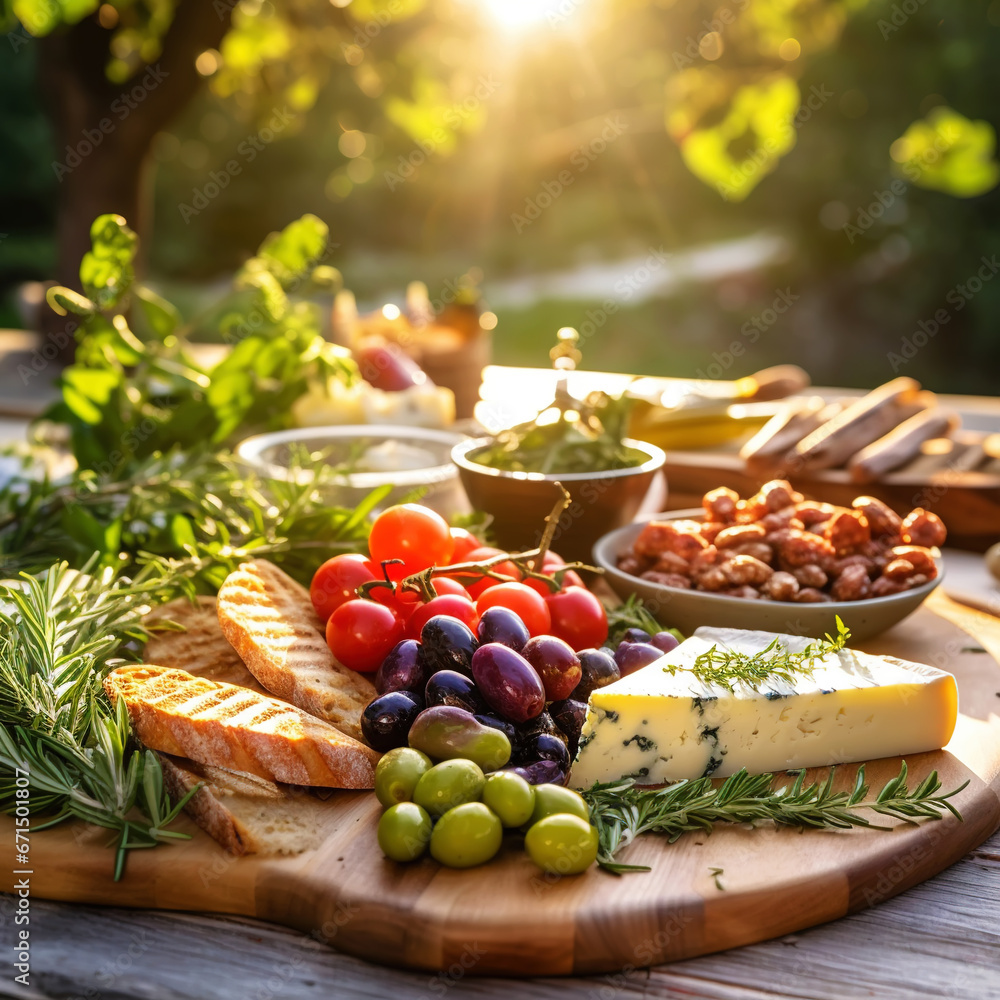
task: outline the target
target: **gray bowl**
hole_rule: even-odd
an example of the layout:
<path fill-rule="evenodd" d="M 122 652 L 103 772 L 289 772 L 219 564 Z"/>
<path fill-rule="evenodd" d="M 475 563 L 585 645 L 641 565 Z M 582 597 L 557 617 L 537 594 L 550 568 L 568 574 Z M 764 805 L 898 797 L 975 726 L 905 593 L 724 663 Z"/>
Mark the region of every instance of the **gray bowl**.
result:
<path fill-rule="evenodd" d="M 616 565 L 617 557 L 626 552 L 647 522 L 622 527 L 603 536 L 595 545 L 593 555 L 596 564 L 605 570 L 605 580 L 622 600 L 634 593 L 643 600 L 658 619 L 689 636 L 699 626 L 725 627 L 762 630 L 820 638 L 827 634 L 836 635 L 836 616 L 840 616 L 851 632 L 851 641 L 860 641 L 885 631 L 915 611 L 943 579 L 943 567 L 938 559 L 938 576 L 930 582 L 899 594 L 862 600 L 812 604 L 800 604 L 733 597 L 708 592 L 682 589 L 654 583 L 621 571 Z M 701 519 L 702 511 L 698 509 L 672 512 L 655 520 Z"/>
<path fill-rule="evenodd" d="M 330 503 L 354 507 L 374 488 L 387 484 L 394 487 L 380 507 L 391 506 L 421 487 L 426 491 L 420 501 L 446 517 L 469 510 L 458 476 L 458 470 L 451 460 L 451 449 L 464 438 L 461 434 L 427 428 L 383 425 L 342 425 L 336 426 L 301 428 L 257 435 L 244 440 L 235 447 L 236 457 L 260 475 L 285 482 L 310 482 L 316 477 L 312 469 L 293 469 L 290 465 L 296 447 L 327 454 L 327 461 L 334 464 L 349 461 L 360 448 L 390 444 L 411 446 L 427 453 L 427 464 L 419 468 L 390 468 L 384 471 L 347 472 L 332 479 L 323 488 L 324 498 Z"/>

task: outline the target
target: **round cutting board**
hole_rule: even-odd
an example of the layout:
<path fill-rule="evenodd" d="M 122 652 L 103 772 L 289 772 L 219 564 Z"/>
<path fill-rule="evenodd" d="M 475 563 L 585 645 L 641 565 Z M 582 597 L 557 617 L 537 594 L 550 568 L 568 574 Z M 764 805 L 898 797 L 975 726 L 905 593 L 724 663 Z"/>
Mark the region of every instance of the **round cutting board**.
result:
<path fill-rule="evenodd" d="M 185 818 L 177 824 L 193 838 L 178 845 L 131 852 L 123 880 L 113 883 L 109 832 L 80 823 L 31 834 L 31 891 L 34 896 L 68 901 L 242 914 L 294 926 L 337 948 L 380 963 L 435 970 L 457 967 L 470 974 L 528 975 L 617 972 L 739 946 L 799 930 L 875 904 L 939 872 L 985 840 L 1000 824 L 1000 665 L 976 640 L 932 608 L 969 621 L 977 617 L 936 596 L 929 606 L 863 648 L 945 667 L 958 677 L 961 715 L 954 738 L 946 749 L 907 758 L 913 785 L 936 768 L 947 791 L 968 780 L 970 785 L 954 800 L 965 821 L 951 817 L 917 826 L 895 824 L 894 830 L 805 831 L 719 827 L 711 835 L 687 834 L 672 845 L 657 836 L 644 836 L 622 853 L 621 861 L 650 865 L 653 871 L 614 877 L 595 868 L 578 877 L 545 877 L 528 859 L 515 835 L 491 863 L 466 871 L 447 870 L 428 859 L 407 866 L 388 862 L 379 850 L 374 835 L 380 808 L 372 793 L 335 792 L 325 803 L 325 841 L 319 849 L 294 857 L 232 857 Z M 875 789 L 899 771 L 899 758 L 870 762 L 868 781 Z M 1000 636 L 997 620 L 978 615 L 982 633 Z M 837 782 L 852 784 L 855 766 L 842 766 Z M 9 842 L 13 842 L 12 819 L 3 818 Z"/>

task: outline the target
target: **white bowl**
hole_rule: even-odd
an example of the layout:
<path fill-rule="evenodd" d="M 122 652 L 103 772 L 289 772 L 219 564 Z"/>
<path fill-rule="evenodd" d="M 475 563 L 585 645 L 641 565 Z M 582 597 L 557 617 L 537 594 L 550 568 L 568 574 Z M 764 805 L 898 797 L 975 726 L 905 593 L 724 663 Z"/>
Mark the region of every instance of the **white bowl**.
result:
<path fill-rule="evenodd" d="M 938 577 L 924 585 L 892 595 L 861 600 L 810 604 L 749 599 L 658 584 L 621 571 L 617 566 L 617 558 L 626 553 L 647 522 L 628 525 L 606 534 L 594 545 L 594 562 L 605 570 L 604 578 L 620 598 L 636 593 L 660 621 L 690 635 L 699 625 L 761 630 L 821 638 L 827 634 L 836 635 L 836 616 L 840 617 L 851 632 L 851 641 L 866 639 L 887 630 L 917 609 L 943 578 L 943 566 L 938 559 Z M 702 519 L 701 508 L 693 510 L 675 511 L 654 520 Z"/>
<path fill-rule="evenodd" d="M 461 434 L 425 428 L 373 424 L 301 428 L 252 436 L 239 443 L 235 450 L 236 457 L 262 476 L 285 482 L 311 482 L 316 472 L 310 467 L 292 469 L 292 457 L 297 446 L 314 453 L 328 452 L 327 461 L 333 464 L 350 461 L 362 449 L 372 446 L 391 445 L 412 446 L 428 453 L 428 463 L 418 468 L 388 468 L 383 471 L 346 472 L 331 478 L 322 491 L 328 502 L 354 507 L 373 489 L 386 484 L 393 489 L 379 507 L 383 508 L 399 502 L 419 488 L 426 490 L 419 502 L 436 510 L 445 517 L 468 511 L 468 503 L 458 477 L 458 470 L 450 458 L 452 448 L 464 438 Z"/>

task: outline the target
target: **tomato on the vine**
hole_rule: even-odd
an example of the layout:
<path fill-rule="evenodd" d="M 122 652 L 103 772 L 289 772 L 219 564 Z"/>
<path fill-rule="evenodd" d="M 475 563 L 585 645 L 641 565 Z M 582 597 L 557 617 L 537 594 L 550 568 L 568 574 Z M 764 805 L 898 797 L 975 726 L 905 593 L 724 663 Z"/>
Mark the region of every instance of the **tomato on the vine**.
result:
<path fill-rule="evenodd" d="M 456 595 L 471 600 L 471 597 L 465 586 L 457 580 L 444 576 L 434 576 L 431 581 L 431 587 L 438 596 L 449 595 Z"/>
<path fill-rule="evenodd" d="M 458 527 L 451 527 L 450 532 L 453 542 L 453 552 L 451 562 L 466 562 L 469 554 L 482 546 L 482 542 L 474 535 L 466 529 Z"/>
<path fill-rule="evenodd" d="M 357 587 L 366 582 L 376 579 L 376 570 L 368 559 L 362 555 L 353 553 L 337 555 L 323 563 L 313 576 L 310 587 L 310 596 L 317 615 L 325 623 L 336 609 L 347 601 L 357 597 Z"/>
<path fill-rule="evenodd" d="M 557 554 L 548 549 L 543 558 L 542 572 L 551 576 L 558 570 L 566 565 L 565 561 Z M 584 586 L 582 578 L 573 570 L 567 570 L 563 576 L 561 589 L 565 589 L 570 586 Z M 526 584 L 544 597 L 553 592 L 547 584 L 538 580 L 529 578 L 524 580 Z"/>
<path fill-rule="evenodd" d="M 391 588 L 387 586 L 372 587 L 368 596 L 375 601 L 391 610 L 405 623 L 421 603 L 421 596 L 417 590 L 403 589 L 396 585 Z"/>
<path fill-rule="evenodd" d="M 550 633 L 550 613 L 545 600 L 536 591 L 522 583 L 516 582 L 499 583 L 481 593 L 475 604 L 480 616 L 490 607 L 497 606 L 505 607 L 514 612 L 522 621 L 532 636 Z"/>
<path fill-rule="evenodd" d="M 386 560 L 399 559 L 403 562 L 387 566 L 390 578 L 396 580 L 434 565 L 447 565 L 451 558 L 454 544 L 447 522 L 432 509 L 416 504 L 403 504 L 388 508 L 375 519 L 369 537 L 369 548 L 372 560 L 378 567 Z"/>
<path fill-rule="evenodd" d="M 388 608 L 371 600 L 355 599 L 343 604 L 334 611 L 327 624 L 326 633 L 327 642 L 336 659 L 349 669 L 367 673 L 376 671 L 393 647 L 404 638 L 404 627 L 402 621 Z"/>
<path fill-rule="evenodd" d="M 478 580 L 462 576 L 461 581 L 473 599 L 477 599 L 484 591 L 502 582 L 490 577 L 484 577 Z M 463 562 L 483 562 L 505 554 L 502 550 L 487 546 L 482 546 L 467 554 Z M 522 573 L 514 563 L 508 560 L 504 560 L 491 567 L 493 571 L 520 581 L 522 577 Z"/>
<path fill-rule="evenodd" d="M 418 606 L 407 622 L 406 633 L 408 638 L 418 638 L 425 623 L 437 615 L 446 615 L 456 618 L 466 624 L 474 633 L 478 625 L 480 614 L 475 604 L 467 598 L 454 594 L 444 594 Z"/>
<path fill-rule="evenodd" d="M 561 638 L 577 651 L 582 649 L 599 648 L 608 637 L 607 614 L 599 599 L 585 587 L 572 585 L 557 593 L 548 595 L 545 600 L 551 619 L 551 634 Z"/>

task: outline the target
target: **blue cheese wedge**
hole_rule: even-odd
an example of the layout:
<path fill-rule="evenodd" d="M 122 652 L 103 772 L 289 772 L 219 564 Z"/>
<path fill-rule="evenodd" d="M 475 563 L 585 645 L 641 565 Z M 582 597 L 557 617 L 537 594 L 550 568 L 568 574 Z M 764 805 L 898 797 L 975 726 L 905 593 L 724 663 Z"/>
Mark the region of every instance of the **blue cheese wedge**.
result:
<path fill-rule="evenodd" d="M 775 633 L 729 629 L 703 628 L 659 660 L 591 694 L 571 779 L 577 789 L 630 776 L 648 785 L 707 776 L 725 777 L 745 768 L 752 774 L 910 754 L 940 748 L 949 742 L 957 720 L 958 696 L 954 677 L 943 670 L 899 659 L 843 649 L 812 660 L 811 669 L 784 679 L 772 676 L 755 688 L 738 679 L 729 684 L 705 683 L 690 671 L 697 657 L 713 649 L 754 654 L 763 651 L 776 639 Z M 804 650 L 812 640 L 778 634 L 779 645 L 792 654 Z"/>

